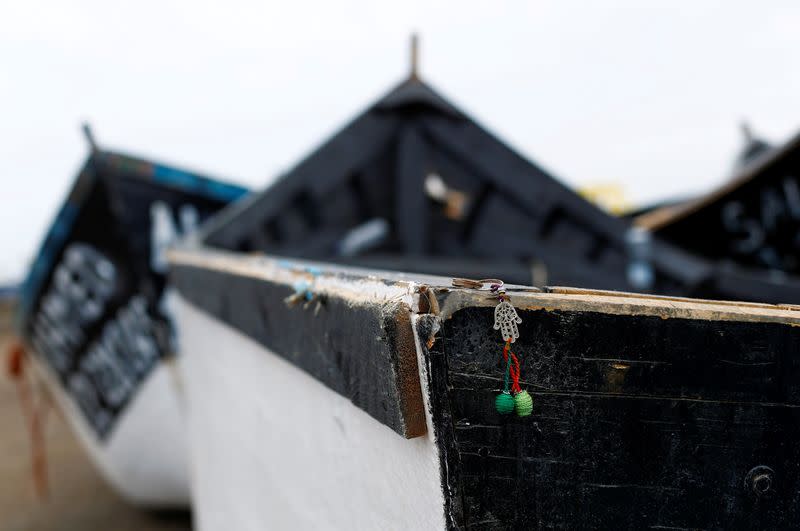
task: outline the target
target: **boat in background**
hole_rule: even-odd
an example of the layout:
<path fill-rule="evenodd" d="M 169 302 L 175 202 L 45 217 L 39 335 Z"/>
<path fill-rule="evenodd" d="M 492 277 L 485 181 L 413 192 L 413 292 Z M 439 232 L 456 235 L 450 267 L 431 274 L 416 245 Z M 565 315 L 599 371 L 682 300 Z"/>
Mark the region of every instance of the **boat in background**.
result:
<path fill-rule="evenodd" d="M 324 261 L 380 269 L 481 278 L 494 277 L 521 284 L 556 285 L 714 299 L 782 303 L 800 302 L 800 279 L 790 275 L 778 278 L 762 270 L 728 262 L 724 256 L 708 257 L 655 237 L 627 220 L 608 214 L 575 193 L 539 165 L 521 156 L 431 87 L 415 72 L 389 91 L 262 192 L 223 211 L 202 228 L 204 242 L 210 247 Z"/>
<path fill-rule="evenodd" d="M 103 476 L 125 499 L 151 508 L 188 505 L 187 451 L 177 373 L 171 367 L 176 348 L 166 282 L 166 249 L 175 239 L 194 230 L 198 224 L 230 202 L 248 192 L 243 188 L 164 165 L 97 148 L 87 128 L 91 151 L 50 228 L 20 292 L 18 328 L 50 390 Z"/>
<path fill-rule="evenodd" d="M 641 218 L 639 225 L 646 228 L 650 224 L 643 221 L 652 216 L 652 223 L 657 219 L 666 219 L 679 212 L 691 203 L 696 202 L 697 197 L 679 197 L 663 198 L 657 201 L 639 206 L 624 212 L 622 216 L 630 220 Z M 773 145 L 758 136 L 754 135 L 748 123 L 742 122 L 741 127 L 744 143 L 734 158 L 730 169 L 730 178 L 735 179 L 739 172 L 748 166 L 754 164 L 756 160 L 763 157 L 774 149 Z"/>
<path fill-rule="evenodd" d="M 171 279 L 177 291 L 177 319 L 183 350 L 179 360 L 187 394 L 195 520 L 198 529 L 405 529 L 532 528 L 601 529 L 788 528 L 800 519 L 800 447 L 792 443 L 800 434 L 800 365 L 794 361 L 800 344 L 800 313 L 797 308 L 659 297 L 576 289 L 509 286 L 505 292 L 521 320 L 513 350 L 518 381 L 533 399 L 529 416 L 502 415 L 495 403 L 504 386 L 503 339 L 497 329 L 498 294 L 488 282 L 466 282 L 192 247 L 170 251 Z"/>
<path fill-rule="evenodd" d="M 800 168 L 800 132 L 783 145 L 774 148 L 754 137 L 749 140 L 750 149 L 744 150 L 736 172 L 731 179 L 715 190 L 697 199 L 669 209 L 658 209 L 637 217 L 634 224 L 652 233 L 656 237 L 709 260 L 726 261 L 738 267 L 764 270 L 777 280 L 795 278 L 800 274 Z"/>

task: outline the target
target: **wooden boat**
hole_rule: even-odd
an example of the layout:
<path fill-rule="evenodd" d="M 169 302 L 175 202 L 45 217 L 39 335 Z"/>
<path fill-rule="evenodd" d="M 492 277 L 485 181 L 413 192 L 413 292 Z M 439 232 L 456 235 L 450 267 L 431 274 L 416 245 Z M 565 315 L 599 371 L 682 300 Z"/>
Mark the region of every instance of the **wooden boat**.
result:
<path fill-rule="evenodd" d="M 598 210 L 503 144 L 424 83 L 413 74 L 265 191 L 225 209 L 204 225 L 192 243 L 170 252 L 171 280 L 178 292 L 176 308 L 192 453 L 192 491 L 196 520 L 200 529 L 329 528 L 333 529 L 532 528 L 695 528 L 788 527 L 798 520 L 797 452 L 792 442 L 798 425 L 793 356 L 800 341 L 800 315 L 796 307 L 708 301 L 583 289 L 512 287 L 501 293 L 502 282 L 453 281 L 453 276 L 498 277 L 522 284 L 568 283 L 588 287 L 774 300 L 800 295 L 798 284 L 693 256 Z M 514 349 L 496 329 L 498 315 L 510 315 L 503 294 L 521 320 Z M 520 401 L 521 384 L 533 402 Z M 446 274 L 440 278 L 396 271 Z"/>
<path fill-rule="evenodd" d="M 727 260 L 743 268 L 769 269 L 775 278 L 796 277 L 800 272 L 800 241 L 797 236 L 800 229 L 800 183 L 797 171 L 800 166 L 800 133 L 781 146 L 769 149 L 763 142 L 757 143 L 750 159 L 743 156 L 745 162 L 731 180 L 705 196 L 668 210 L 656 210 L 638 217 L 635 223 L 663 240 L 710 260 Z"/>
<path fill-rule="evenodd" d="M 199 529 L 325 528 L 330 529 L 527 529 L 536 528 L 597 529 L 794 528 L 800 520 L 800 449 L 796 443 L 800 430 L 800 365 L 795 361 L 800 343 L 800 307 L 718 302 L 563 288 L 508 287 L 506 293 L 521 320 L 513 350 L 521 364 L 516 373 L 534 401 L 530 416 L 501 415 L 495 405 L 504 381 L 503 338 L 495 327 L 499 292 L 481 288 L 489 285 L 443 278 L 370 271 L 343 266 L 255 256 L 200 247 L 171 251 L 170 257 L 183 350 L 180 360 L 188 399 L 195 515 Z"/>
<path fill-rule="evenodd" d="M 187 454 L 177 373 L 169 368 L 175 348 L 165 280 L 167 245 L 228 202 L 244 195 L 245 189 L 166 166 L 94 147 L 48 232 L 21 291 L 19 329 L 56 399 L 104 477 L 128 500 L 147 506 L 185 505 L 188 501 Z"/>
<path fill-rule="evenodd" d="M 595 208 L 500 142 L 413 74 L 266 190 L 222 211 L 201 228 L 193 243 L 169 254 L 183 354 L 180 362 L 187 395 L 195 516 L 199 529 L 328 528 L 336 529 L 459 528 L 695 528 L 790 527 L 798 521 L 795 434 L 798 429 L 792 359 L 800 340 L 796 307 L 720 302 L 581 289 L 516 287 L 507 291 L 522 321 L 514 351 L 522 363 L 512 372 L 493 321 L 497 293 L 452 286 L 452 277 L 498 277 L 521 284 L 571 284 L 583 287 L 766 301 L 800 300 L 799 282 L 690 254 Z M 534 399 L 531 416 L 501 416 L 496 401 L 506 375 L 515 373 Z"/>
<path fill-rule="evenodd" d="M 519 155 L 411 72 L 411 76 L 374 103 L 271 186 L 248 201 L 236 204 L 214 219 L 204 231 L 204 240 L 209 246 L 244 252 L 257 252 L 385 269 L 473 277 L 499 276 L 510 282 L 537 285 L 555 284 L 694 297 L 779 303 L 800 301 L 800 280 L 775 276 L 722 260 L 725 255 L 703 256 L 650 235 L 627 220 L 608 215 L 566 187 L 541 167 Z"/>

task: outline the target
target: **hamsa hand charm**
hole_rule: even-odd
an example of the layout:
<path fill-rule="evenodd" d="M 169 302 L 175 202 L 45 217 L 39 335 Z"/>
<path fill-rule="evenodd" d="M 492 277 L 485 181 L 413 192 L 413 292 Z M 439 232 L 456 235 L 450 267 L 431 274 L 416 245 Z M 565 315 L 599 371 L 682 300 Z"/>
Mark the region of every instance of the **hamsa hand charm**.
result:
<path fill-rule="evenodd" d="M 495 316 L 494 329 L 501 331 L 502 338 L 506 341 L 515 342 L 519 337 L 518 324 L 522 322 L 515 309 L 511 303 L 506 300 L 504 300 L 495 307 Z"/>

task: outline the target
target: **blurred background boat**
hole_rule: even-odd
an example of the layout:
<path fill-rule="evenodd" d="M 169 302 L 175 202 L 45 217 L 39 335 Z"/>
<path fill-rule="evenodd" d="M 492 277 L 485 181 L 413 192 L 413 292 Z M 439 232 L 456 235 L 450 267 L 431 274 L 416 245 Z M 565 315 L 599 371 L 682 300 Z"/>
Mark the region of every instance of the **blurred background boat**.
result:
<path fill-rule="evenodd" d="M 536 164 L 523 158 L 420 79 L 413 58 L 410 76 L 378 100 L 262 192 L 225 210 L 203 229 L 203 240 L 210 246 L 242 252 L 256 252 L 364 266 L 372 268 L 479 278 L 494 277 L 521 284 L 574 286 L 704 298 L 781 303 L 800 301 L 800 280 L 789 274 L 778 279 L 758 264 L 728 260 L 724 253 L 711 254 L 679 240 L 657 237 L 630 220 L 612 215 L 586 200 Z"/>
<path fill-rule="evenodd" d="M 98 148 L 86 127 L 91 151 L 51 226 L 20 293 L 18 327 L 44 379 L 98 468 L 119 493 L 134 503 L 150 506 L 185 506 L 188 502 L 187 452 L 178 379 L 169 367 L 177 349 L 167 302 L 165 251 L 168 245 L 230 201 L 247 193 L 243 188 L 156 163 Z"/>
<path fill-rule="evenodd" d="M 775 279 L 794 278 L 800 271 L 800 184 L 797 176 L 800 169 L 800 133 L 779 147 L 772 147 L 748 133 L 746 145 L 729 181 L 707 194 L 677 206 L 654 210 L 636 218 L 636 225 L 651 232 L 659 238 L 711 260 L 728 262 L 743 267 L 768 270 Z"/>

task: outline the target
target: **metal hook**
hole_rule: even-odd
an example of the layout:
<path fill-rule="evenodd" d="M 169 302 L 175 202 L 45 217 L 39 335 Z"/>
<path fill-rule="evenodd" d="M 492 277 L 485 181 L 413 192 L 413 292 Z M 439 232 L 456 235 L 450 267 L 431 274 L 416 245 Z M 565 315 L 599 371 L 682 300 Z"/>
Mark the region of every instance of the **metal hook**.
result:
<path fill-rule="evenodd" d="M 489 285 L 488 289 L 493 292 L 496 292 L 504 288 L 504 281 L 492 278 L 486 279 L 476 280 L 464 278 L 452 278 L 452 286 L 455 287 L 480 290 L 485 288 L 487 284 Z"/>

